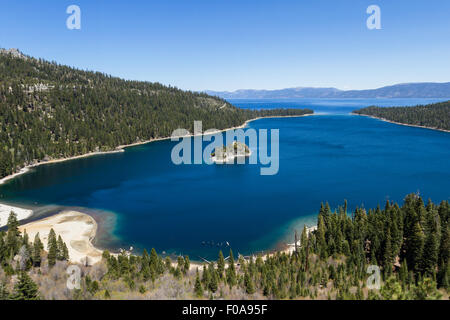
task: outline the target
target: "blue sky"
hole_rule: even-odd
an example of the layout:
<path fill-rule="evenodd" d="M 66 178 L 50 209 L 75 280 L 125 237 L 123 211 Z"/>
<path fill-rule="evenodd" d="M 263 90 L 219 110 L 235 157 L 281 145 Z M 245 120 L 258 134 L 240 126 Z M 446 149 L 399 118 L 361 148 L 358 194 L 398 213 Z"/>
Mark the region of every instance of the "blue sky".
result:
<path fill-rule="evenodd" d="M 364 89 L 405 82 L 450 82 L 450 1 L 446 0 L 370 0 L 272 0 L 182 0 L 139 1 L 91 0 L 0 0 L 0 47 L 17 48 L 30 55 L 85 69 L 100 71 L 128 79 L 155 81 L 191 90 L 275 89 L 300 86 L 335 87 L 342 89 Z M 81 30 L 67 30 L 66 25 L 66 8 L 73 3 L 81 8 Z M 366 27 L 367 7 L 376 3 L 381 9 L 382 30 L 370 30 Z"/>

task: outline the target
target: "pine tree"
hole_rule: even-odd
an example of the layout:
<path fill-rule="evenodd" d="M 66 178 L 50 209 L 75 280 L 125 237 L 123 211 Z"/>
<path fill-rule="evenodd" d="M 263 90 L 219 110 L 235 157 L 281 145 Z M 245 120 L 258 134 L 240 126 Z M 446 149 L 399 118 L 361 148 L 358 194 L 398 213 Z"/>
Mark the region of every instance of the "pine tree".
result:
<path fill-rule="evenodd" d="M 427 236 L 425 242 L 422 256 L 421 267 L 422 272 L 429 276 L 433 276 L 433 275 L 436 270 L 438 259 L 438 245 L 437 238 L 435 233 L 431 231 Z"/>
<path fill-rule="evenodd" d="M 250 295 L 255 293 L 255 287 L 253 281 L 253 280 L 250 276 L 248 272 L 245 272 L 244 277 L 244 283 L 245 289 L 247 294 L 251 294 Z"/>
<path fill-rule="evenodd" d="M 206 265 L 203 265 L 202 279 L 201 281 L 203 284 L 204 288 L 209 288 L 210 277 L 209 270 L 210 269 L 207 269 Z"/>
<path fill-rule="evenodd" d="M 56 261 L 58 257 L 58 246 L 56 238 L 56 235 L 53 229 L 53 228 L 49 231 L 47 247 L 48 253 L 48 263 L 50 267 L 55 265 Z"/>
<path fill-rule="evenodd" d="M 66 244 L 63 241 L 63 254 L 62 256 L 64 261 L 69 261 L 69 252 Z"/>
<path fill-rule="evenodd" d="M 150 268 L 153 269 L 156 273 L 156 271 L 158 268 L 158 256 L 155 249 L 153 248 L 151 249 L 150 258 L 150 262 L 149 260 Z"/>
<path fill-rule="evenodd" d="M 326 258 L 327 253 L 326 250 L 326 243 L 325 236 L 326 232 L 325 227 L 324 218 L 320 215 L 318 219 L 318 224 L 316 240 L 317 239 L 318 250 L 319 254 L 322 259 Z"/>
<path fill-rule="evenodd" d="M 399 273 L 399 277 L 400 281 L 402 284 L 402 286 L 405 286 L 407 282 L 408 276 L 408 269 L 406 260 L 403 260 L 402 264 L 401 262 L 401 267 Z"/>
<path fill-rule="evenodd" d="M 57 241 L 57 260 L 61 260 L 60 261 L 64 260 L 64 245 L 65 245 L 60 235 L 59 234 Z"/>
<path fill-rule="evenodd" d="M 384 261 L 383 268 L 384 266 L 384 271 L 386 275 L 390 275 L 392 272 L 392 266 L 393 256 L 392 252 L 391 235 L 390 228 L 388 228 L 386 236 L 383 259 Z"/>
<path fill-rule="evenodd" d="M 7 230 L 6 245 L 10 253 L 11 251 L 12 255 L 14 255 L 18 252 L 21 240 L 20 237 L 20 233 L 18 227 L 19 227 L 19 223 L 17 219 L 17 216 L 12 210 L 8 218 L 7 225 Z"/>
<path fill-rule="evenodd" d="M 449 261 L 450 251 L 450 224 L 442 227 L 442 234 L 439 249 L 439 255 L 438 261 L 439 265 L 447 265 Z"/>
<path fill-rule="evenodd" d="M 7 289 L 5 284 L 4 283 L 0 283 L 0 301 L 9 299 L 10 295 L 10 294 Z"/>
<path fill-rule="evenodd" d="M 411 265 L 412 270 L 416 273 L 420 272 L 421 263 L 423 251 L 424 241 L 424 237 L 422 229 L 419 223 L 417 221 L 413 227 L 411 238 L 409 242 L 407 256 L 409 257 L 408 261 L 408 265 Z"/>
<path fill-rule="evenodd" d="M 227 278 L 227 282 L 230 288 L 231 288 L 237 284 L 236 271 L 233 253 L 231 249 L 230 250 L 228 263 L 228 267 L 226 270 Z"/>
<path fill-rule="evenodd" d="M 203 293 L 203 288 L 200 280 L 198 268 L 197 267 L 195 283 L 194 288 L 195 295 L 198 299 L 199 298 L 203 297 L 204 291 Z"/>
<path fill-rule="evenodd" d="M 425 277 L 418 283 L 417 287 L 414 288 L 414 295 L 413 299 L 418 300 L 437 300 L 441 299 L 442 295 L 436 288 L 436 284 L 431 278 L 427 278 Z"/>
<path fill-rule="evenodd" d="M 222 279 L 224 274 L 225 266 L 225 262 L 223 254 L 221 250 L 219 251 L 219 255 L 217 263 L 217 271 L 220 279 Z"/>
<path fill-rule="evenodd" d="M 186 256 L 188 255 L 184 256 L 184 260 L 183 273 L 186 274 L 190 269 L 190 260 L 188 256 Z"/>
<path fill-rule="evenodd" d="M 217 272 L 214 267 L 213 263 L 210 263 L 209 266 L 208 270 L 210 275 L 209 284 L 209 290 L 213 293 L 215 293 L 217 291 L 218 287 L 218 276 Z"/>
<path fill-rule="evenodd" d="M 38 288 L 37 286 L 33 281 L 27 274 L 26 272 L 21 272 L 18 281 L 15 286 L 15 292 L 12 297 L 12 299 L 17 300 L 39 300 Z"/>

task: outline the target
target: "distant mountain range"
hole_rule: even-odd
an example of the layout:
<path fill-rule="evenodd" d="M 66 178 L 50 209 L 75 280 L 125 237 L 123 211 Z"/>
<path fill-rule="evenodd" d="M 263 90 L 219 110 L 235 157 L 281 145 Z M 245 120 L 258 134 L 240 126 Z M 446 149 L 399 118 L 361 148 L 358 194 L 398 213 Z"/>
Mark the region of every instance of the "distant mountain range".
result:
<path fill-rule="evenodd" d="M 207 94 L 220 97 L 226 99 L 281 99 L 304 98 L 450 98 L 450 82 L 445 83 L 411 83 L 388 86 L 376 89 L 362 90 L 350 90 L 346 91 L 333 88 L 317 88 L 305 87 L 291 88 L 276 90 L 239 90 L 232 92 L 206 91 Z"/>

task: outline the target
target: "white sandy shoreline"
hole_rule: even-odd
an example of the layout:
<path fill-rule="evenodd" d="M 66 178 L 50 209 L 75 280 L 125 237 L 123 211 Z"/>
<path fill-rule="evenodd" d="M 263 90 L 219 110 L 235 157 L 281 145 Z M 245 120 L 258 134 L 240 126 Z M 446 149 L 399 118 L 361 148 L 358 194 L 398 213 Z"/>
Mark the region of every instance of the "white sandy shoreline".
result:
<path fill-rule="evenodd" d="M 41 239 L 45 246 L 46 246 L 50 229 L 53 228 L 58 237 L 60 235 L 68 247 L 69 253 L 70 261 L 78 263 L 86 263 L 86 257 L 88 258 L 89 264 L 93 264 L 101 260 L 102 251 L 94 247 L 91 241 L 95 238 L 98 226 L 96 222 L 90 215 L 76 211 L 63 211 L 49 217 L 28 223 L 19 227 L 20 232 L 26 230 L 32 242 L 35 236 L 38 232 Z M 163 138 L 156 138 L 145 141 L 119 146 L 115 150 L 102 152 L 92 152 L 82 155 L 65 158 L 39 162 L 27 166 L 23 168 L 18 172 L 6 177 L 0 179 L 0 185 L 6 182 L 30 171 L 30 169 L 41 165 L 63 162 L 93 156 L 120 152 L 124 152 L 126 148 L 146 144 L 153 142 L 171 139 L 173 137 L 165 137 Z M 12 210 L 17 214 L 18 220 L 22 220 L 28 218 L 33 214 L 33 210 L 24 209 L 17 207 L 4 204 L 0 204 L 0 226 L 6 225 L 7 219 Z M 205 135 L 209 135 L 226 131 L 244 128 L 251 122 L 261 119 L 268 118 L 289 118 L 310 116 L 315 114 L 306 114 L 302 115 L 277 116 L 259 117 L 245 121 L 242 125 L 238 126 L 196 135 L 190 134 L 179 138 Z M 200 266 L 200 264 L 192 263 L 191 268 Z"/>
<path fill-rule="evenodd" d="M 14 212 L 17 216 L 17 220 L 23 220 L 28 218 L 33 214 L 32 210 L 9 205 L 0 203 L 0 227 L 6 226 L 8 218 L 11 212 Z"/>
<path fill-rule="evenodd" d="M 288 244 L 288 248 L 282 252 L 289 253 L 293 253 L 295 250 L 295 242 L 291 244 Z M 306 230 L 307 235 L 308 235 L 312 232 L 316 231 L 317 229 L 317 225 L 315 225 L 311 227 L 307 227 Z M 301 243 L 301 239 L 298 239 L 297 242 L 297 246 L 300 247 Z"/>
<path fill-rule="evenodd" d="M 102 257 L 102 251 L 94 247 L 92 242 L 96 235 L 97 229 L 97 223 L 92 217 L 84 213 L 73 211 L 64 211 L 55 215 L 20 226 L 19 229 L 22 232 L 26 231 L 31 241 L 34 241 L 37 232 L 46 249 L 47 248 L 48 236 L 50 231 L 53 227 L 57 237 L 61 236 L 62 240 L 66 243 L 69 253 L 70 262 L 86 264 L 86 257 L 88 260 L 88 264 L 91 265 L 100 261 Z"/>
<path fill-rule="evenodd" d="M 450 130 L 448 130 L 437 128 L 424 126 L 411 124 L 397 122 L 380 117 L 378 117 L 370 115 L 354 113 L 352 112 L 351 114 L 355 115 L 368 117 L 374 119 L 380 120 L 386 122 L 398 125 L 408 126 L 409 127 L 413 127 L 431 130 L 445 132 L 450 133 Z"/>
<path fill-rule="evenodd" d="M 91 152 L 86 154 L 65 158 L 51 160 L 38 162 L 30 165 L 25 166 L 24 168 L 20 169 L 20 171 L 0 179 L 0 185 L 3 184 L 8 181 L 15 178 L 20 175 L 24 174 L 30 171 L 31 168 L 37 167 L 43 165 L 51 164 L 68 161 L 78 159 L 84 158 L 92 156 L 108 154 L 123 152 L 125 151 L 123 149 L 119 149 L 117 150 L 106 151 L 98 152 Z"/>

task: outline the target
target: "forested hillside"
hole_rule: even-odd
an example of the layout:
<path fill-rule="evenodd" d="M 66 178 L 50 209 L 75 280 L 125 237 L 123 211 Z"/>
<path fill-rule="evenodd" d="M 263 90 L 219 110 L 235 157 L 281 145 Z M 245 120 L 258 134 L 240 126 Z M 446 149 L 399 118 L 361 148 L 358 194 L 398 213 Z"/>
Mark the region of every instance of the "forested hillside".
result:
<path fill-rule="evenodd" d="M 448 201 L 442 201 L 438 206 L 430 201 L 425 204 L 420 196 L 412 194 L 406 197 L 402 206 L 388 201 L 384 207 L 367 210 L 358 208 L 350 214 L 346 204 L 333 212 L 327 204 L 321 206 L 318 217 L 317 230 L 309 233 L 304 229 L 301 235 L 298 250 L 290 254 L 280 252 L 249 257 L 233 256 L 231 249 L 227 260 L 220 251 L 217 261 L 195 268 L 187 256 L 179 256 L 176 261 L 158 255 L 154 249 L 139 256 L 123 252 L 116 256 L 104 251 L 102 261 L 92 266 L 79 266 L 82 270 L 81 287 L 75 291 L 66 288 L 68 260 L 67 249 L 59 236 L 52 231 L 45 249 L 38 236 L 32 244 L 26 233 L 22 235 L 18 230 L 18 222 L 14 215 L 9 216 L 7 232 L 0 232 L 0 299 L 201 299 L 306 299 L 448 299 L 450 272 L 449 256 L 450 252 L 450 207 Z M 380 270 L 380 288 L 369 288 L 367 283 L 374 270 L 368 272 L 368 266 L 378 266 Z"/>
<path fill-rule="evenodd" d="M 153 138 L 170 136 L 173 130 L 180 128 L 192 129 L 194 120 L 202 120 L 204 130 L 211 128 L 222 129 L 239 125 L 252 118 L 269 115 L 299 115 L 313 112 L 309 110 L 299 110 L 254 111 L 239 109 L 219 98 L 200 93 L 188 92 L 156 83 L 127 81 L 97 72 L 84 71 L 26 56 L 15 50 L 0 50 L 0 178 L 15 172 L 19 168 L 37 161 L 80 155 L 93 151 L 102 151 L 111 150 L 120 145 L 149 140 Z"/>
<path fill-rule="evenodd" d="M 423 126 L 431 128 L 446 130 L 450 130 L 450 101 L 426 105 L 421 105 L 413 107 L 378 107 L 372 106 L 354 111 L 355 114 L 366 115 L 400 123 L 414 125 Z"/>

